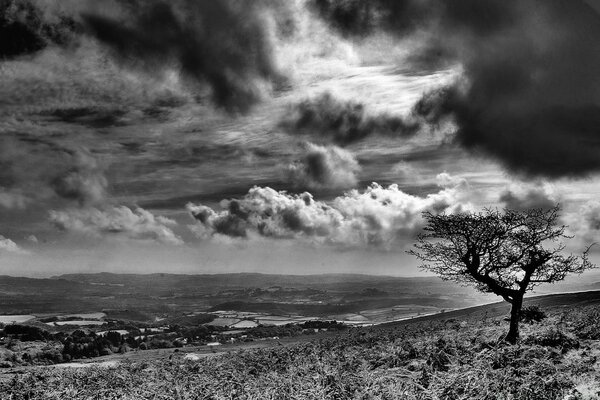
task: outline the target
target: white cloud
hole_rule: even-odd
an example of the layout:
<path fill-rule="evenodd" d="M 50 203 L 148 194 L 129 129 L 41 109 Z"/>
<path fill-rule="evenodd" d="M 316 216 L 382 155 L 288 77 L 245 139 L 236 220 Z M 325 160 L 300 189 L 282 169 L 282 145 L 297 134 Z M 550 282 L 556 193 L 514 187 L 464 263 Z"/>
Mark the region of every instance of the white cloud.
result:
<path fill-rule="evenodd" d="M 353 190 L 335 199 L 329 203 L 314 200 L 311 194 L 306 192 L 299 195 L 278 192 L 270 188 L 253 187 L 242 199 L 221 202 L 224 210 L 216 211 L 207 206 L 188 204 L 187 209 L 198 222 L 195 232 L 204 237 L 216 234 L 243 238 L 257 235 L 276 238 L 303 238 L 323 243 L 338 244 L 350 246 L 374 246 L 387 247 L 409 239 L 422 229 L 423 224 L 422 215 L 424 211 L 453 213 L 471 210 L 472 206 L 467 200 L 462 185 L 444 189 L 424 197 L 413 196 L 400 190 L 397 185 L 383 186 L 374 183 L 364 191 Z"/>
<path fill-rule="evenodd" d="M 167 244 L 181 245 L 183 240 L 174 233 L 171 227 L 177 225 L 176 221 L 160 216 L 156 216 L 140 207 L 134 210 L 124 206 L 118 206 L 102 210 L 97 208 L 72 209 L 64 211 L 50 211 L 50 220 L 61 230 L 84 233 L 98 236 L 117 235 L 140 240 L 152 240 Z"/>
<path fill-rule="evenodd" d="M 35 244 L 39 243 L 39 241 L 38 239 L 35 235 L 31 234 L 33 235 L 28 235 L 25 239 L 30 242 Z"/>
<path fill-rule="evenodd" d="M 27 251 L 26 251 L 22 249 L 13 241 L 1 235 L 0 236 L 0 254 L 4 252 L 8 253 L 27 254 Z"/>
<path fill-rule="evenodd" d="M 468 188 L 468 183 L 466 179 L 453 176 L 446 172 L 442 172 L 436 176 L 436 182 L 439 187 L 446 188 L 456 187 L 460 186 Z"/>

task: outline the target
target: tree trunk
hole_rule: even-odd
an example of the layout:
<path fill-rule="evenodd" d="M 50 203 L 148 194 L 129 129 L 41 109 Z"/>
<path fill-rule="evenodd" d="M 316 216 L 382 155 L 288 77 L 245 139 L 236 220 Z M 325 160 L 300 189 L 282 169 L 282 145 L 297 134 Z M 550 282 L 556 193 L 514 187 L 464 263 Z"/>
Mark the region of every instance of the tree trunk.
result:
<path fill-rule="evenodd" d="M 504 339 L 511 344 L 516 344 L 519 337 L 519 322 L 520 312 L 522 307 L 523 301 L 523 296 L 515 296 L 512 303 L 510 325 L 509 331 Z"/>

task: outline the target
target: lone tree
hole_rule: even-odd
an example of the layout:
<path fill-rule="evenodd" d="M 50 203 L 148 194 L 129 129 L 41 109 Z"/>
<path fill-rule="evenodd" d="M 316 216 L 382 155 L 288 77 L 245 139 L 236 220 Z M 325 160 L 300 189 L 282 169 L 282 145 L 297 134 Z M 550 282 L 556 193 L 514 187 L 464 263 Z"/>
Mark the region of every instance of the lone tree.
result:
<path fill-rule="evenodd" d="M 548 210 L 536 209 L 524 211 L 506 210 L 502 211 L 487 209 L 480 213 L 464 213 L 452 215 L 424 213 L 426 224 L 424 232 L 418 236 L 417 242 L 409 253 L 419 258 L 423 263 L 422 268 L 438 274 L 442 279 L 475 286 L 479 291 L 496 294 L 512 305 L 509 331 L 504 340 L 515 344 L 519 336 L 519 316 L 525 293 L 540 284 L 561 281 L 570 273 L 580 273 L 595 266 L 588 261 L 589 246 L 581 256 L 563 255 L 564 246 L 560 239 L 571 238 L 565 234 L 566 225 L 558 225 L 560 206 Z"/>

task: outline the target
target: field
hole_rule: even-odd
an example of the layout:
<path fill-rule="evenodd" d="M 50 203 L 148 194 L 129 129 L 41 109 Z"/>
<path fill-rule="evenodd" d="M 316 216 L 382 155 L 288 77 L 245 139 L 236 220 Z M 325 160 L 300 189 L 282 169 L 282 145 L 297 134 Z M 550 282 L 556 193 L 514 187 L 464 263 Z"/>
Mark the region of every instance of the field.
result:
<path fill-rule="evenodd" d="M 35 315 L 0 315 L 0 323 L 6 324 L 15 323 L 20 323 L 35 319 Z"/>
<path fill-rule="evenodd" d="M 430 400 L 439 399 L 591 400 L 600 398 L 600 292 L 590 292 L 535 298 L 527 304 L 540 304 L 549 317 L 540 322 L 522 323 L 522 338 L 518 345 L 507 345 L 501 339 L 507 328 L 505 308 L 501 303 L 374 327 L 356 328 L 346 331 L 287 341 L 264 341 L 262 346 L 224 348 L 199 354 L 189 349 L 166 350 L 144 358 L 129 357 L 98 360 L 104 364 L 83 368 L 33 367 L 25 370 L 0 384 L 0 392 L 7 399 L 190 399 L 382 399 Z"/>

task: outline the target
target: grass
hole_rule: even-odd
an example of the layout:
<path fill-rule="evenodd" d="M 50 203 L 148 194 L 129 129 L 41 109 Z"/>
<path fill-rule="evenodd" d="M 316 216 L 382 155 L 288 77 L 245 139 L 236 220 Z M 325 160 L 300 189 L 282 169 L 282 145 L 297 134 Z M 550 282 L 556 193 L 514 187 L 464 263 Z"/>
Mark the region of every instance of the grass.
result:
<path fill-rule="evenodd" d="M 518 345 L 508 345 L 501 340 L 507 324 L 502 318 L 489 318 L 422 322 L 391 328 L 354 329 L 336 336 L 308 342 L 257 350 L 246 350 L 189 362 L 175 352 L 170 359 L 123 363 L 113 368 L 94 367 L 81 369 L 41 368 L 18 376 L 0 385 L 0 398 L 5 399 L 322 399 L 394 399 L 411 400 L 464 399 L 487 400 L 497 399 L 550 400 L 554 399 L 583 400 L 600 399 L 600 322 L 597 305 L 580 309 L 568 309 L 549 313 L 550 317 L 543 322 L 522 325 L 522 339 Z"/>

